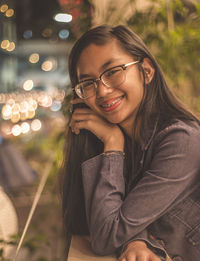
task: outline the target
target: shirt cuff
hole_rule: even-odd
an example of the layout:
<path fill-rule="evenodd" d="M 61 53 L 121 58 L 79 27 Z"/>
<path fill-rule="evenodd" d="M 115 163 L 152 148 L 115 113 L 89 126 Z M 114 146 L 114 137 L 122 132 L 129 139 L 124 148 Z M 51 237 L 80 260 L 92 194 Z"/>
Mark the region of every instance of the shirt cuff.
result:
<path fill-rule="evenodd" d="M 166 251 L 163 247 L 157 240 L 153 238 L 148 234 L 147 230 L 144 230 L 137 235 L 132 238 L 121 247 L 117 252 L 117 254 L 118 258 L 125 250 L 127 246 L 130 242 L 137 241 L 141 241 L 145 242 L 148 248 L 154 253 L 163 261 L 165 261 L 167 257 L 167 255 Z"/>

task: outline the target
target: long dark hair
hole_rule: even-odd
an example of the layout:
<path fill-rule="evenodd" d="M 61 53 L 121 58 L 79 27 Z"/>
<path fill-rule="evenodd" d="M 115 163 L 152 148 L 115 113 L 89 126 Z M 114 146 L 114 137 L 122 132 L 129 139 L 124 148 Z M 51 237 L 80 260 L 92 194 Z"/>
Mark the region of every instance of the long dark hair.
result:
<path fill-rule="evenodd" d="M 130 148 L 134 150 L 144 143 L 146 131 L 155 119 L 164 121 L 168 121 L 174 118 L 190 122 L 195 121 L 200 121 L 190 111 L 186 110 L 179 100 L 176 98 L 169 88 L 161 70 L 155 59 L 149 51 L 142 40 L 128 28 L 120 25 L 115 27 L 104 25 L 92 29 L 85 33 L 75 44 L 71 51 L 69 59 L 69 71 L 72 87 L 76 85 L 78 81 L 77 76 L 77 65 L 81 52 L 90 44 L 103 45 L 115 39 L 124 51 L 130 55 L 136 60 L 140 60 L 138 67 L 144 75 L 144 72 L 141 64 L 144 58 L 148 58 L 151 62 L 155 70 L 154 76 L 147 89 L 144 84 L 144 94 L 137 113 L 134 125 L 133 134 L 133 138 L 136 142 Z M 69 127 L 67 137 L 65 158 L 63 166 L 62 189 L 62 202 L 64 223 L 66 231 L 66 235 L 69 241 L 72 234 L 80 234 L 84 235 L 89 233 L 86 219 L 82 181 L 81 174 L 81 163 L 86 160 L 102 152 L 103 148 L 102 142 L 98 140 L 96 136 L 86 130 L 82 130 L 79 135 L 73 134 Z M 132 154 L 137 156 L 137 153 Z M 139 132 L 137 128 L 139 127 Z"/>

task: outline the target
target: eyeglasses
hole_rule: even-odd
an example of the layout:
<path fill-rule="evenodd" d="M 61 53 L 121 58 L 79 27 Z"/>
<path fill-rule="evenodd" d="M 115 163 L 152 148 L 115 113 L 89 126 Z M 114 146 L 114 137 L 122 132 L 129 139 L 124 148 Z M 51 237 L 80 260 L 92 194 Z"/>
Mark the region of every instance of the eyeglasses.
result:
<path fill-rule="evenodd" d="M 125 71 L 129 65 L 130 66 L 138 63 L 141 61 L 136 61 L 121 65 L 115 66 L 104 71 L 99 77 L 100 78 L 94 79 L 84 80 L 80 82 L 73 88 L 78 96 L 82 99 L 86 99 L 96 95 L 97 89 L 97 82 L 100 81 L 108 88 L 115 88 L 120 85 L 124 82 L 126 78 L 126 74 Z"/>

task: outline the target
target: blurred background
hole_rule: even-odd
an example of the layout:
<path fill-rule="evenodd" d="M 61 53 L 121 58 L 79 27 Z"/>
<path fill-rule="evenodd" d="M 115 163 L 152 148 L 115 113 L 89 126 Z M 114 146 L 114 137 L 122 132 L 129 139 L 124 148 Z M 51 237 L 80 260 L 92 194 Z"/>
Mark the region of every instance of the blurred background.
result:
<path fill-rule="evenodd" d="M 49 172 L 49 177 L 31 222 L 17 260 L 51 261 L 65 260 L 65 243 L 63 235 L 58 181 L 59 171 L 62 162 L 66 128 L 69 112 L 69 103 L 71 92 L 67 65 L 69 52 L 77 38 L 91 27 L 105 23 L 113 25 L 123 24 L 127 25 L 140 35 L 157 59 L 161 66 L 171 87 L 180 99 L 194 112 L 199 115 L 200 107 L 200 1 L 188 0 L 65 0 L 0 0 L 0 260 L 11 260 L 28 216 L 38 185 L 44 173 Z"/>

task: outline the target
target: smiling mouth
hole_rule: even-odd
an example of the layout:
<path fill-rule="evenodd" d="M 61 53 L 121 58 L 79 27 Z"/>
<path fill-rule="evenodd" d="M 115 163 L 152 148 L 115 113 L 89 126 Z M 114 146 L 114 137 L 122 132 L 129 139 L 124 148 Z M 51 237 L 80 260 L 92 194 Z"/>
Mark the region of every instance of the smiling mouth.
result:
<path fill-rule="evenodd" d="M 108 103 L 106 102 L 100 105 L 103 109 L 107 111 L 110 110 L 115 109 L 121 102 L 121 100 L 126 96 L 124 95 L 122 96 L 117 98 L 110 103 Z"/>

